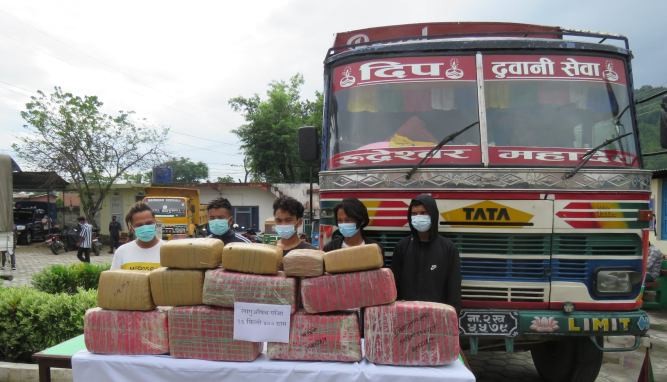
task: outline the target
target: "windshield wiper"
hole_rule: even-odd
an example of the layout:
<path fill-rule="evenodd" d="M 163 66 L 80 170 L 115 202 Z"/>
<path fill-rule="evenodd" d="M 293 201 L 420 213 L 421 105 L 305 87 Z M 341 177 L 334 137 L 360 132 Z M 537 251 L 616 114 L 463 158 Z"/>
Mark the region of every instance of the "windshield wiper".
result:
<path fill-rule="evenodd" d="M 606 140 L 602 143 L 595 147 L 587 151 L 582 157 L 576 167 L 562 177 L 563 180 L 569 179 L 575 175 L 592 157 L 595 152 L 600 149 L 622 138 L 632 135 L 632 131 L 624 134 L 613 137 Z"/>
<path fill-rule="evenodd" d="M 478 124 L 479 124 L 479 120 L 468 125 L 460 130 L 449 135 L 445 137 L 435 146 L 426 154 L 422 160 L 413 167 L 411 169 L 406 175 L 406 180 L 409 180 L 411 177 L 423 163 L 427 160 L 431 158 L 434 153 L 447 143 L 453 140 L 458 136 L 463 133 L 470 128 Z"/>

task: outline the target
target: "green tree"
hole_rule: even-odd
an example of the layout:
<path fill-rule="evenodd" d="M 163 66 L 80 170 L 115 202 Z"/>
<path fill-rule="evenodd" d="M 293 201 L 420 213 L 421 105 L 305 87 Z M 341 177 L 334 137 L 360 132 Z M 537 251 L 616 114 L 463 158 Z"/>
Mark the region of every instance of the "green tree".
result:
<path fill-rule="evenodd" d="M 99 111 L 104 104 L 95 96 L 80 97 L 63 91 L 59 86 L 49 96 L 38 90 L 37 96 L 33 96 L 21 115 L 27 124 L 28 133 L 11 146 L 24 161 L 36 168 L 54 171 L 64 176 L 78 190 L 81 200 L 82 210 L 90 222 L 94 222 L 98 212 L 113 183 L 121 178 L 128 170 L 150 168 L 163 153 L 161 149 L 167 138 L 168 130 L 150 128 L 134 121 L 132 117 L 133 112 L 120 111 L 114 115 L 109 115 Z"/>
<path fill-rule="evenodd" d="M 270 83 L 266 95 L 266 99 L 262 99 L 256 94 L 251 97 L 247 98 L 241 96 L 231 99 L 229 103 L 233 110 L 242 113 L 247 123 L 233 131 L 241 140 L 246 159 L 247 168 L 250 176 L 254 179 L 270 182 L 301 182 L 309 180 L 310 163 L 306 163 L 300 160 L 298 154 L 297 140 L 298 128 L 305 125 L 315 125 L 321 132 L 323 97 L 321 93 L 316 93 L 315 101 L 302 100 L 300 96 L 300 90 L 304 82 L 303 77 L 299 73 L 287 81 L 275 81 Z"/>
<path fill-rule="evenodd" d="M 235 179 L 230 175 L 226 175 L 226 176 L 217 178 L 217 183 L 235 183 Z"/>

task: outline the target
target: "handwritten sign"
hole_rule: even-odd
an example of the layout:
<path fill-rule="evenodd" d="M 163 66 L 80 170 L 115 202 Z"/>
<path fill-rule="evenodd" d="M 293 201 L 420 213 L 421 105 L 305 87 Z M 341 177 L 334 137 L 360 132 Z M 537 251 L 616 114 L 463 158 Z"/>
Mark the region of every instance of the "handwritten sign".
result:
<path fill-rule="evenodd" d="M 282 305 L 234 302 L 234 332 L 233 336 L 234 340 L 241 340 L 257 342 L 278 342 L 289 343 L 290 319 L 291 305 Z"/>

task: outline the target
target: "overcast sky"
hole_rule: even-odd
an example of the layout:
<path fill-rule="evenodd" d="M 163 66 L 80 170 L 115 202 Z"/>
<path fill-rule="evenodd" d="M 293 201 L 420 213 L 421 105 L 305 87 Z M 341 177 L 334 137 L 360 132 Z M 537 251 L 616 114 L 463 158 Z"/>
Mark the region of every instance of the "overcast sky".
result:
<path fill-rule="evenodd" d="M 133 110 L 156 125 L 172 129 L 167 150 L 172 154 L 208 163 L 212 179 L 229 174 L 237 178 L 242 176 L 242 156 L 237 137 L 230 131 L 243 123 L 243 117 L 231 110 L 226 101 L 235 96 L 263 95 L 272 80 L 285 80 L 297 72 L 305 77 L 303 96 L 310 99 L 322 86 L 322 61 L 337 32 L 383 25 L 449 21 L 502 21 L 532 23 L 623 34 L 627 36 L 635 56 L 633 63 L 635 85 L 667 86 L 667 50 L 665 46 L 667 7 L 666 0 L 618 1 L 607 0 L 437 1 L 259 0 L 227 1 L 65 1 L 18 1 L 0 0 L 0 152 L 14 155 L 10 144 L 25 131 L 19 112 L 38 89 L 49 93 L 55 85 L 78 95 L 97 95 L 105 104 L 105 111 Z"/>

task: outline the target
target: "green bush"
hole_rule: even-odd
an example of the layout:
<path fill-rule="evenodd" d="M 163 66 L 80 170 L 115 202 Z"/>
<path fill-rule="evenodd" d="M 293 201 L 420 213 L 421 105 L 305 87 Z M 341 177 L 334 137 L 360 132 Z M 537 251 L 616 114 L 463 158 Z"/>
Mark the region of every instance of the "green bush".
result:
<path fill-rule="evenodd" d="M 71 295 L 66 293 L 52 294 L 43 292 L 27 287 L 18 288 L 0 288 L 0 360 L 26 362 L 30 362 L 32 354 L 76 336 L 83 333 L 83 317 L 86 310 L 95 306 L 97 294 L 95 290 L 81 290 Z"/>
<path fill-rule="evenodd" d="M 67 265 L 56 265 L 48 267 L 32 276 L 32 285 L 38 290 L 49 293 L 65 293 L 72 294 L 77 293 L 77 289 L 81 288 L 86 289 L 97 289 L 100 273 L 110 268 L 109 264 L 98 265 L 85 263 Z"/>

